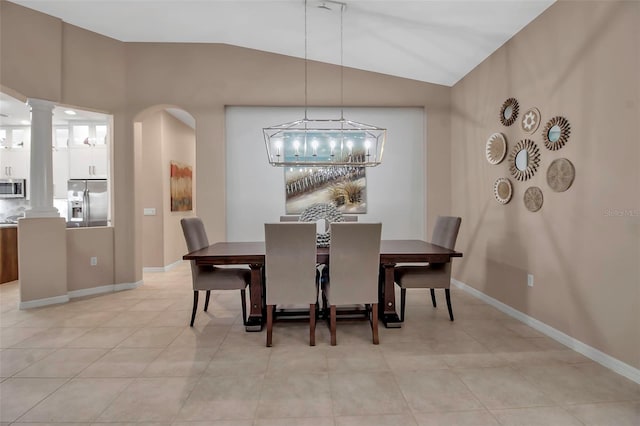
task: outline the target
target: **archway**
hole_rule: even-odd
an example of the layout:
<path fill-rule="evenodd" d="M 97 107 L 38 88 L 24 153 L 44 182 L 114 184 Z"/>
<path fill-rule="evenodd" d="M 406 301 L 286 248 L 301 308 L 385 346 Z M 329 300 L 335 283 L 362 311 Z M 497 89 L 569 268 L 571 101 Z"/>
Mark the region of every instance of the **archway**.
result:
<path fill-rule="evenodd" d="M 141 215 L 142 238 L 141 243 L 143 271 L 165 271 L 181 261 L 182 255 L 187 251 L 179 222 L 181 218 L 195 215 L 196 208 L 195 185 L 195 118 L 184 109 L 170 105 L 157 105 L 140 112 L 134 119 L 134 140 L 136 151 L 140 153 L 140 160 L 136 162 L 136 175 L 139 179 L 136 195 L 136 205 L 142 207 L 135 213 Z"/>

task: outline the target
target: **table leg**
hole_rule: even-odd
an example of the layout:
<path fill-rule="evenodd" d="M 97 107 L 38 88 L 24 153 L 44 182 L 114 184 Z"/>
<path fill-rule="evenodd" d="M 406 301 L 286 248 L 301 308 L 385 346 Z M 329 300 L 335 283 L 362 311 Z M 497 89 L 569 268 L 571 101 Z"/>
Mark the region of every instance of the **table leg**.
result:
<path fill-rule="evenodd" d="M 263 321 L 262 308 L 262 264 L 250 264 L 251 271 L 250 294 L 250 310 L 249 317 L 246 324 L 245 329 L 248 332 L 258 332 L 262 330 Z"/>
<path fill-rule="evenodd" d="M 399 317 L 396 312 L 395 302 L 394 281 L 394 276 L 395 264 L 383 264 L 384 271 L 383 298 L 382 321 L 387 328 L 401 328 L 401 322 Z"/>

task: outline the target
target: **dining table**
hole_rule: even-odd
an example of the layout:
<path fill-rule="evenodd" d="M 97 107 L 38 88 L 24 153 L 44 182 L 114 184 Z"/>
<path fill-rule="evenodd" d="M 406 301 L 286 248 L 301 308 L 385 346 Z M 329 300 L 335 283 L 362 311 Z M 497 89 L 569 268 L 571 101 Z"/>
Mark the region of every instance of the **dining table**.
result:
<path fill-rule="evenodd" d="M 396 240 L 381 240 L 380 253 L 379 305 L 380 319 L 387 328 L 399 328 L 402 324 L 396 310 L 394 283 L 394 276 L 395 266 L 400 263 L 449 263 L 453 257 L 462 257 L 462 253 L 439 246 L 422 240 L 412 239 L 400 239 Z M 261 331 L 264 322 L 263 277 L 263 269 L 265 262 L 265 244 L 262 240 L 257 242 L 217 242 L 209 246 L 182 256 L 184 260 L 194 261 L 198 265 L 248 265 L 251 271 L 250 288 L 250 312 L 245 327 L 246 331 Z M 317 247 L 317 264 L 329 264 L 330 249 L 326 247 Z"/>

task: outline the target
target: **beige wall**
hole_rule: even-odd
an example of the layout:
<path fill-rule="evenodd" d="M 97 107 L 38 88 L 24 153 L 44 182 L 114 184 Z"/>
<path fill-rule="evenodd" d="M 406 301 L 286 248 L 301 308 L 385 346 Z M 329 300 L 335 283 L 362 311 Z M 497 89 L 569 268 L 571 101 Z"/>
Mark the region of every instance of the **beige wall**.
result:
<path fill-rule="evenodd" d="M 193 211 L 178 211 L 172 212 L 170 206 L 170 162 L 174 161 L 191 166 L 195 173 L 195 152 L 196 146 L 195 131 L 163 110 L 162 115 L 162 125 L 163 157 L 161 170 L 163 193 L 164 197 L 162 207 L 164 214 L 163 233 L 164 237 L 163 266 L 168 266 L 182 259 L 183 254 L 187 253 L 187 248 L 180 223 L 181 218 L 193 216 L 197 210 L 197 197 L 193 197 Z M 196 180 L 194 179 L 193 183 L 195 188 Z"/>
<path fill-rule="evenodd" d="M 156 208 L 156 216 L 143 216 L 142 225 L 143 267 L 164 267 L 163 250 L 164 243 L 163 224 L 164 213 L 163 204 L 162 147 L 162 112 L 157 112 L 148 116 L 141 122 L 142 128 L 142 145 L 141 180 L 142 190 L 140 194 L 143 208 Z"/>
<path fill-rule="evenodd" d="M 65 234 L 66 228 L 65 218 L 21 218 L 18 223 L 18 250 L 19 264 L 20 298 L 21 303 L 50 298 L 67 298 L 67 255 Z"/>
<path fill-rule="evenodd" d="M 131 110 L 140 111 L 151 105 L 168 103 L 180 106 L 193 115 L 198 123 L 196 128 L 197 214 L 203 218 L 211 240 L 225 240 L 225 182 L 224 105 L 304 106 L 304 60 L 224 45 L 190 44 L 127 44 L 128 95 Z M 346 69 L 344 74 L 345 106 L 423 106 L 426 115 L 427 165 L 426 177 L 427 197 L 427 218 L 431 221 L 437 214 L 449 212 L 450 207 L 450 183 L 440 177 L 449 175 L 450 88 L 372 73 Z M 309 66 L 309 105 L 324 106 L 340 104 L 339 67 L 311 62 Z"/>
<path fill-rule="evenodd" d="M 110 285 L 114 284 L 114 256 L 113 237 L 114 229 L 110 227 L 97 227 L 95 228 L 78 228 L 66 230 L 66 239 L 68 279 L 67 290 L 72 291 Z M 97 257 L 97 265 L 91 266 L 90 261 L 91 257 Z"/>
<path fill-rule="evenodd" d="M 184 217 L 193 216 L 196 208 L 194 199 L 194 210 L 186 212 L 172 212 L 170 208 L 170 162 L 175 161 L 195 167 L 195 131 L 163 110 L 148 115 L 141 121 L 142 129 L 142 198 L 143 208 L 156 208 L 156 216 L 144 216 L 142 220 L 143 226 L 143 267 L 163 267 L 168 266 L 181 259 L 187 251 L 179 220 Z"/>
<path fill-rule="evenodd" d="M 638 2 L 558 2 L 452 88 L 348 69 L 344 73 L 345 106 L 418 106 L 426 109 L 427 229 L 431 229 L 436 214 L 453 212 L 464 217 L 458 246 L 466 255 L 454 268 L 455 277 L 544 322 L 635 367 L 640 367 L 639 289 L 639 216 L 607 217 L 607 210 L 640 210 L 638 195 L 639 124 Z M 203 217 L 212 241 L 225 239 L 224 106 L 229 105 L 299 106 L 304 104 L 304 64 L 302 60 L 227 45 L 121 43 L 60 22 L 55 19 L 0 0 L 0 85 L 23 95 L 114 113 L 113 179 L 114 197 L 114 283 L 136 282 L 142 278 L 142 144 L 134 144 L 134 131 L 140 135 L 141 127 L 133 125 L 137 113 L 157 104 L 178 105 L 196 117 L 198 214 Z M 497 177 L 508 175 L 506 164 L 491 167 L 484 159 L 484 141 L 493 131 L 503 131 L 511 144 L 521 136 L 515 128 L 503 128 L 497 120 L 499 106 L 506 97 L 517 96 L 523 109 L 536 105 L 546 120 L 555 115 L 565 115 L 573 125 L 569 145 L 557 152 L 543 151 L 541 170 L 529 183 L 514 182 L 514 200 L 507 206 L 498 205 L 492 198 L 492 184 Z M 311 62 L 309 66 L 309 105 L 339 105 L 339 67 Z M 567 193 L 555 194 L 547 188 L 543 175 L 552 158 L 567 157 L 576 165 L 577 180 Z M 545 206 L 536 214 L 525 211 L 521 199 L 525 187 L 539 185 L 545 192 Z M 536 286 L 526 288 L 526 273 L 535 274 Z"/>
<path fill-rule="evenodd" d="M 560 2 L 555 4 L 452 88 L 452 212 L 463 217 L 458 246 L 465 257 L 454 266 L 454 276 L 469 285 L 573 337 L 637 368 L 640 364 L 640 179 L 638 164 L 640 158 L 639 129 L 640 73 L 639 55 L 640 35 L 640 2 Z M 541 150 L 541 166 L 534 178 L 521 183 L 512 178 L 514 197 L 508 205 L 500 205 L 493 199 L 492 186 L 497 177 L 510 177 L 506 161 L 494 167 L 484 159 L 485 140 L 492 133 L 498 131 L 506 134 L 509 148 L 526 135 L 519 129 L 519 121 L 507 129 L 498 122 L 500 105 L 508 97 L 518 98 L 521 114 L 530 107 L 539 107 L 544 123 L 557 114 L 566 117 L 572 126 L 568 144 L 557 152 L 544 148 L 540 128 L 532 137 Z M 576 180 L 565 193 L 554 193 L 546 184 L 546 170 L 552 160 L 567 157 L 576 167 Z M 527 212 L 521 199 L 528 186 L 539 186 L 544 192 L 544 205 L 538 213 Z M 607 215 L 614 210 L 631 210 L 631 215 L 619 217 Z M 527 288 L 527 273 L 535 274 L 534 288 Z"/>
<path fill-rule="evenodd" d="M 198 214 L 202 217 L 212 240 L 225 240 L 225 215 L 224 106 L 229 105 L 248 105 L 299 106 L 304 104 L 304 60 L 247 49 L 217 44 L 177 44 L 122 43 L 78 28 L 8 2 L 0 0 L 2 6 L 0 45 L 12 47 L 1 51 L 3 64 L 0 85 L 27 97 L 45 97 L 60 103 L 105 111 L 114 115 L 114 130 L 112 187 L 114 191 L 114 258 L 116 283 L 132 283 L 142 279 L 142 206 L 141 194 L 142 146 L 134 143 L 134 118 L 142 111 L 157 104 L 169 104 L 184 108 L 197 119 L 196 155 Z M 450 183 L 441 176 L 449 176 L 450 89 L 446 87 L 356 70 L 344 69 L 344 105 L 349 106 L 423 106 L 426 114 L 427 172 L 427 230 L 437 214 L 449 212 L 451 199 Z M 334 106 L 340 103 L 339 67 L 317 63 L 309 63 L 309 105 Z M 44 78 L 27 78 L 7 63 L 39 68 Z M 31 44 L 49 46 L 50 42 L 59 39 L 60 48 L 30 51 Z M 52 55 L 51 67 L 42 67 L 42 59 Z M 23 30 L 30 27 L 29 37 L 25 39 Z"/>

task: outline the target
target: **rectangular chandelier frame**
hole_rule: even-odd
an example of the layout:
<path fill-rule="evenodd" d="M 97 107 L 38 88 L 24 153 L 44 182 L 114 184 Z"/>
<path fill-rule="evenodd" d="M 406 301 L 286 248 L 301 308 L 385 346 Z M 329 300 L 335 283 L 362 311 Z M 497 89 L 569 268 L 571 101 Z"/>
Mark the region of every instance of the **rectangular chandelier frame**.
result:
<path fill-rule="evenodd" d="M 311 119 L 305 118 L 300 120 L 263 128 L 265 142 L 269 163 L 273 166 L 302 166 L 313 167 L 344 166 L 371 167 L 381 164 L 386 134 L 386 129 L 345 119 Z"/>

